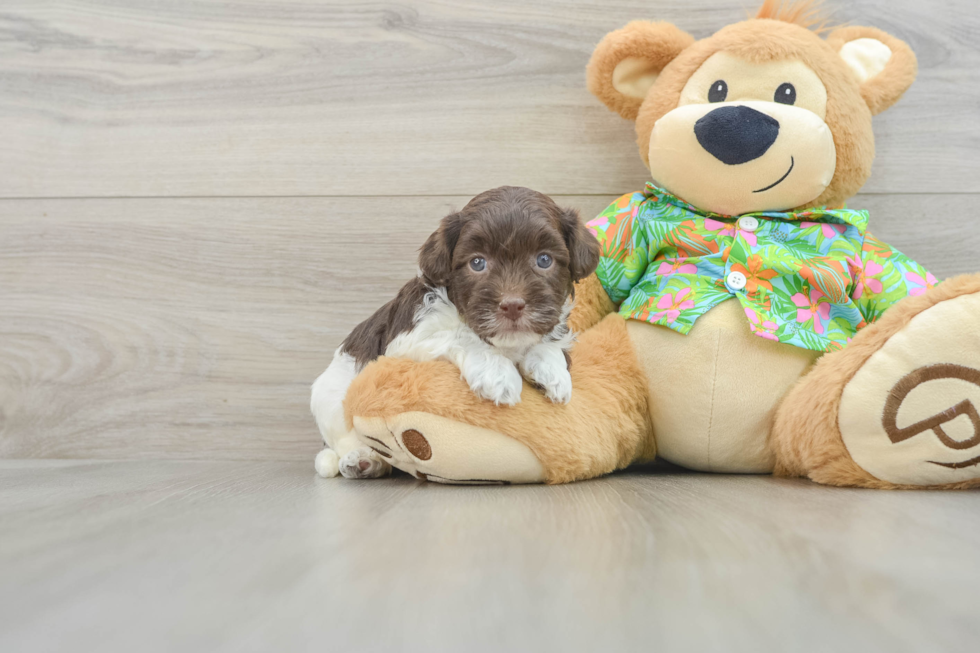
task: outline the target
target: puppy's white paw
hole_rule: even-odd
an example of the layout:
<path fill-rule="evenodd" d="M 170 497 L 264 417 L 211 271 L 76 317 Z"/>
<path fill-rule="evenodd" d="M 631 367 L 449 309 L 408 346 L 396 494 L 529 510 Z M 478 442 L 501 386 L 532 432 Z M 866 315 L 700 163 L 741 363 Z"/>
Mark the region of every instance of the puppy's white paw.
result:
<path fill-rule="evenodd" d="M 315 468 L 317 473 L 324 478 L 332 478 L 337 476 L 339 472 L 339 457 L 336 452 L 326 446 L 317 455 L 315 459 Z"/>
<path fill-rule="evenodd" d="M 391 466 L 387 463 L 375 452 L 367 447 L 358 447 L 345 454 L 339 461 L 339 470 L 343 477 L 350 479 L 366 479 L 377 478 L 387 475 L 391 470 Z"/>
<path fill-rule="evenodd" d="M 464 362 L 462 369 L 463 376 L 474 393 L 499 405 L 506 405 L 511 406 L 519 403 L 524 380 L 514 363 L 505 357 L 497 354 L 479 354 L 469 356 Z"/>
<path fill-rule="evenodd" d="M 533 347 L 522 362 L 522 369 L 532 383 L 540 387 L 548 399 L 554 403 L 565 404 L 570 403 L 572 392 L 572 381 L 564 354 L 560 348 L 551 346 Z"/>

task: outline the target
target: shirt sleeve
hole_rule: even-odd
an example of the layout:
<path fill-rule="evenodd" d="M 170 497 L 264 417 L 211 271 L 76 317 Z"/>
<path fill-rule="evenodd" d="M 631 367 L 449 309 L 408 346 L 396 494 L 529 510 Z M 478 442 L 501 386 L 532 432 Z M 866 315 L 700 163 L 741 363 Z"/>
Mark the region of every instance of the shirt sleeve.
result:
<path fill-rule="evenodd" d="M 937 279 L 922 266 L 891 246 L 879 240 L 868 231 L 865 237 L 860 260 L 855 262 L 858 269 L 854 270 L 855 283 L 852 298 L 868 324 L 876 321 L 886 310 L 906 297 L 921 294 L 938 283 Z"/>
<path fill-rule="evenodd" d="M 596 274 L 609 297 L 617 305 L 626 299 L 635 285 L 639 282 L 646 270 L 648 263 L 648 246 L 638 218 L 639 209 L 644 199 L 643 193 L 632 193 L 620 197 L 594 219 L 585 225 L 595 236 L 600 244 L 601 257 Z"/>

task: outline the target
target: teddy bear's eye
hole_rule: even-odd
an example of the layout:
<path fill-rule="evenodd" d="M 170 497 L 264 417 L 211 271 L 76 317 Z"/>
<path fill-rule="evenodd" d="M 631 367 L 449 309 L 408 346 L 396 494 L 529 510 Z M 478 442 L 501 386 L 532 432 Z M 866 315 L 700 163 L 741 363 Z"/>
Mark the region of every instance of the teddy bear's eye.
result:
<path fill-rule="evenodd" d="M 777 88 L 774 98 L 775 102 L 791 105 L 795 104 L 796 98 L 796 89 L 791 83 L 783 83 Z"/>
<path fill-rule="evenodd" d="M 726 82 L 722 80 L 717 80 L 712 85 L 708 94 L 708 99 L 710 103 L 723 102 L 727 97 L 728 91 L 728 87 Z"/>

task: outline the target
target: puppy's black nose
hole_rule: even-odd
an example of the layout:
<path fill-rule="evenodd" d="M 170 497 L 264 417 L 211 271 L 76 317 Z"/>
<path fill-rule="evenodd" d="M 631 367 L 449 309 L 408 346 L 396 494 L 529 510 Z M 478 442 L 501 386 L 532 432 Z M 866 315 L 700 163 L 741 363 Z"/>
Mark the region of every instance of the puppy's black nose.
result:
<path fill-rule="evenodd" d="M 778 138 L 779 122 L 770 116 L 746 106 L 724 106 L 712 111 L 697 121 L 694 128 L 697 139 L 703 148 L 719 160 L 728 165 L 737 165 L 754 160 L 762 156 Z"/>
<path fill-rule="evenodd" d="M 509 297 L 500 302 L 499 309 L 503 316 L 511 320 L 518 320 L 522 315 L 526 304 L 525 299 Z"/>

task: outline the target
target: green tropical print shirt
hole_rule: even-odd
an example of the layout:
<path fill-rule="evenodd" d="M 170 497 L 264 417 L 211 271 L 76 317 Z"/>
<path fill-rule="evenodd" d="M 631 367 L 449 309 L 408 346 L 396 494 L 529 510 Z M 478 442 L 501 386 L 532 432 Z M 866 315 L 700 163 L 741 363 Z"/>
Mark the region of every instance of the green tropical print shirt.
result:
<path fill-rule="evenodd" d="M 686 334 L 700 316 L 723 301 L 737 297 L 746 314 L 749 329 L 760 337 L 816 351 L 840 349 L 861 329 L 906 296 L 920 294 L 938 282 L 923 267 L 867 232 L 868 212 L 821 208 L 795 212 L 759 212 L 733 217 L 702 211 L 650 183 L 644 191 L 624 195 L 586 225 L 600 242 L 602 255 L 596 275 L 623 317 L 659 324 Z"/>

